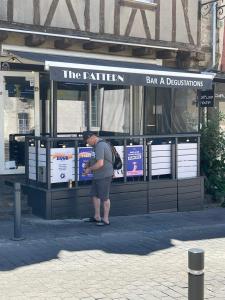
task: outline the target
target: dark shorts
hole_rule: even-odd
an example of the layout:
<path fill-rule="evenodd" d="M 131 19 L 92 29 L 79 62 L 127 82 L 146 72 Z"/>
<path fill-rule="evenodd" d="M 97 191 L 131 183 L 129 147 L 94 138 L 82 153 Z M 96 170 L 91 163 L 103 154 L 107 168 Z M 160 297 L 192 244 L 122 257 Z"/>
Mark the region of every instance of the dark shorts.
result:
<path fill-rule="evenodd" d="M 97 179 L 93 179 L 92 183 L 91 192 L 91 197 L 96 197 L 102 200 L 103 201 L 105 201 L 109 199 L 110 189 L 111 185 L 112 177 L 106 177 L 108 178 Z"/>

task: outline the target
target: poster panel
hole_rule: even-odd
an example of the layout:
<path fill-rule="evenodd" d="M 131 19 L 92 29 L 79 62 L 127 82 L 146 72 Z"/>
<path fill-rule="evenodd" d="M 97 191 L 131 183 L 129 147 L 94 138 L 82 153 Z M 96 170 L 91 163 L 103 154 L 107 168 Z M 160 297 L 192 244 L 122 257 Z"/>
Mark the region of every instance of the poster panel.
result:
<path fill-rule="evenodd" d="M 122 178 L 124 175 L 124 146 L 114 146 L 116 149 L 118 153 L 119 154 L 122 161 L 122 168 L 118 170 L 114 170 L 114 178 Z"/>
<path fill-rule="evenodd" d="M 86 175 L 84 173 L 84 168 L 87 163 L 90 159 L 94 157 L 93 147 L 79 147 L 78 150 L 78 181 L 83 181 L 90 180 L 93 178 L 93 174 L 91 173 L 90 173 Z"/>
<path fill-rule="evenodd" d="M 86 164 L 90 159 L 94 157 L 94 155 L 95 155 L 93 150 L 92 147 L 82 147 L 78 148 L 78 179 L 79 181 L 83 181 L 92 180 L 93 176 L 93 174 L 91 173 L 84 175 L 84 168 Z M 124 176 L 123 167 L 122 168 L 118 170 L 114 170 L 114 178 L 121 178 Z M 124 158 L 123 160 L 124 154 L 124 147 L 122 146 L 115 146 L 115 147 L 121 158 L 123 164 Z"/>
<path fill-rule="evenodd" d="M 74 170 L 75 170 L 74 162 L 75 158 L 74 159 L 75 153 L 74 148 L 53 148 L 51 149 L 50 150 L 51 172 L 51 183 L 60 183 L 67 182 L 70 180 L 74 181 L 75 179 L 75 174 Z"/>
<path fill-rule="evenodd" d="M 142 176 L 143 174 L 143 146 L 141 145 L 136 145 L 134 146 L 127 146 L 127 155 L 126 159 L 127 167 L 127 177 L 132 176 Z"/>

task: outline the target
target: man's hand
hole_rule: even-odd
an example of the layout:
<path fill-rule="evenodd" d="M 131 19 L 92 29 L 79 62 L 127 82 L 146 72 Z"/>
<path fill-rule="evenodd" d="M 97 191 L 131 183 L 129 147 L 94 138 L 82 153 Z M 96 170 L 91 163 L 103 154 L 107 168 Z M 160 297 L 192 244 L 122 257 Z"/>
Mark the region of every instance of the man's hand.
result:
<path fill-rule="evenodd" d="M 86 175 L 92 172 L 93 171 L 95 171 L 103 167 L 104 163 L 104 160 L 98 160 L 95 164 L 90 167 L 85 167 L 84 170 L 84 174 Z"/>
<path fill-rule="evenodd" d="M 87 175 L 91 173 L 91 169 L 87 167 L 87 168 L 84 169 L 84 174 Z"/>

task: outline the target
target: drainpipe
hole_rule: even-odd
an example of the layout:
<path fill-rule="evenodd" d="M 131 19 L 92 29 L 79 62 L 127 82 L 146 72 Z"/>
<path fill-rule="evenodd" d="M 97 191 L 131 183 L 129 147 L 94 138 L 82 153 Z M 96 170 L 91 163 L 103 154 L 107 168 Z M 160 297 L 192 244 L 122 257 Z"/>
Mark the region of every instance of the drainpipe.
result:
<path fill-rule="evenodd" d="M 217 40 L 216 42 L 217 30 L 217 2 L 213 3 L 212 12 L 212 64 L 211 69 L 214 69 L 216 64 L 216 46 Z"/>
<path fill-rule="evenodd" d="M 218 3 L 216 2 L 212 4 L 212 60 L 210 69 L 214 72 L 214 70 L 216 66 L 216 58 L 217 40 L 217 7 Z M 210 111 L 208 108 L 204 108 L 205 112 L 205 122 L 208 123 L 208 120 L 214 116 L 211 115 L 210 117 Z M 214 85 L 213 83 L 213 87 L 214 89 Z"/>
<path fill-rule="evenodd" d="M 213 71 L 216 65 L 216 46 L 217 28 L 217 2 L 213 2 L 215 3 L 212 3 L 212 37 L 211 35 L 212 43 L 212 57 L 210 66 L 204 71 L 207 72 Z M 208 108 L 203 108 L 202 122 L 206 124 L 209 118 L 208 113 Z M 200 108 L 199 111 L 199 121 L 201 117 L 200 116 Z"/>

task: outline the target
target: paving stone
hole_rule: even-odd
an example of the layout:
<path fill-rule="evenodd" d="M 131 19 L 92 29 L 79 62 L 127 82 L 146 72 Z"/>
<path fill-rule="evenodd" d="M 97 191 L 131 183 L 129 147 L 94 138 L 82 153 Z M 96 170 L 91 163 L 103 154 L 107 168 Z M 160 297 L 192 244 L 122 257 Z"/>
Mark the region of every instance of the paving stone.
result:
<path fill-rule="evenodd" d="M 30 217 L 23 220 L 23 230 L 26 240 L 22 242 L 14 242 L 8 239 L 9 229 L 12 224 L 8 221 L 0 221 L 0 300 L 65 299 L 88 300 L 169 300 L 173 299 L 182 300 L 187 299 L 188 288 L 187 259 L 187 252 L 189 248 L 198 247 L 205 249 L 205 299 L 225 300 L 225 290 L 224 286 L 225 278 L 225 224 L 224 209 L 214 209 L 205 211 L 182 213 L 158 214 L 143 216 L 112 218 L 111 226 L 105 230 L 72 220 L 48 221 Z"/>

